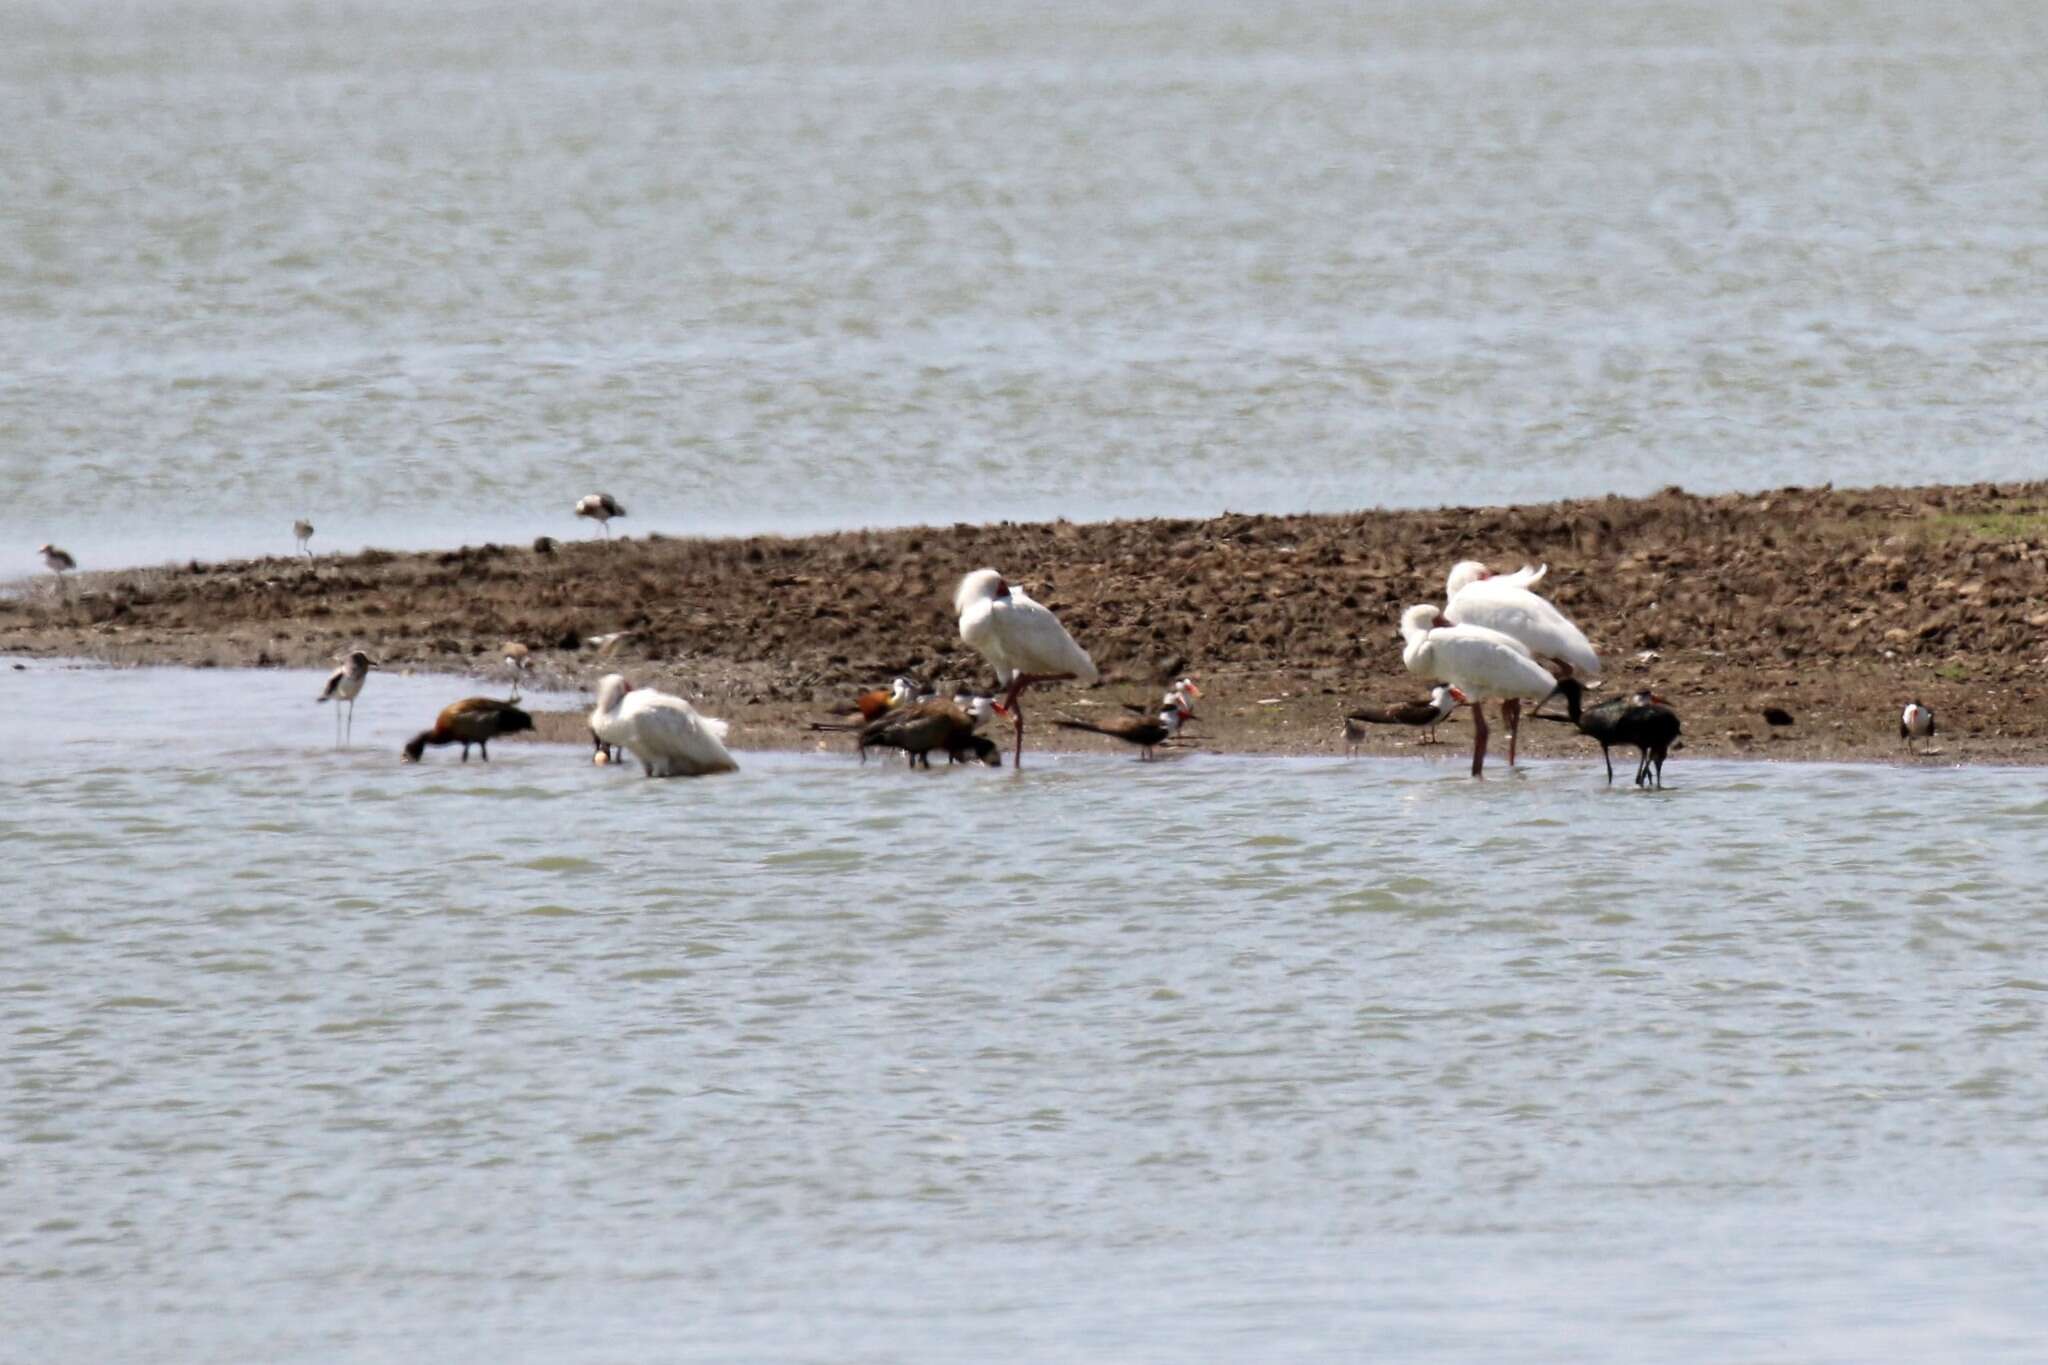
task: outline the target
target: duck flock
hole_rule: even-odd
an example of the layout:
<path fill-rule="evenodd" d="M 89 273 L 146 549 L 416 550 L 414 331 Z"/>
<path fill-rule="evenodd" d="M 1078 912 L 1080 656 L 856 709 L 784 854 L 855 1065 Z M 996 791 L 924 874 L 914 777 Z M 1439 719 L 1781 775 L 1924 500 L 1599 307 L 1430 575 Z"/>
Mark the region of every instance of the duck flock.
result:
<path fill-rule="evenodd" d="M 1651 688 L 1586 707 L 1587 688 L 1598 685 L 1602 663 L 1584 633 L 1534 587 L 1548 574 L 1548 565 L 1498 575 L 1476 560 L 1454 565 L 1447 578 L 1444 605 L 1412 605 L 1400 618 L 1405 670 L 1434 684 L 1428 698 L 1351 711 L 1344 719 L 1344 741 L 1353 753 L 1372 725 L 1397 725 L 1422 732 L 1417 743 L 1436 743 L 1435 728 L 1461 707 L 1470 708 L 1473 724 L 1472 775 L 1482 777 L 1491 739 L 1485 708 L 1494 703 L 1506 732 L 1507 762 L 1514 765 L 1525 704 L 1534 719 L 1568 725 L 1599 744 L 1613 781 L 1612 748 L 1637 751 L 1636 786 L 1661 788 L 1664 763 L 1682 733 L 1678 712 Z M 994 668 L 996 690 L 940 695 L 909 673 L 860 696 L 836 718 L 812 723 L 813 731 L 851 733 L 863 763 L 870 749 L 898 749 L 914 767 L 943 752 L 950 763 L 1002 764 L 1001 747 L 980 729 L 992 716 L 1006 719 L 1012 727 L 1012 764 L 1021 767 L 1025 744 L 1025 695 L 1032 688 L 1095 684 L 1101 672 L 1055 614 L 991 567 L 964 575 L 952 599 L 961 639 Z M 649 777 L 696 776 L 735 771 L 726 721 L 703 715 L 688 700 L 611 675 L 602 678 L 588 722 L 597 763 L 616 762 L 629 752 Z M 535 728 L 531 716 L 517 706 L 519 678 L 529 662 L 525 645 L 508 643 L 504 655 L 514 683 L 510 700 L 474 696 L 451 704 L 402 748 L 403 758 L 417 763 L 428 747 L 459 745 L 465 762 L 473 745 L 487 763 L 489 740 Z M 1053 724 L 1134 745 L 1144 760 L 1179 740 L 1202 691 L 1191 676 L 1173 683 L 1156 709 L 1125 703 L 1126 713 L 1102 721 L 1060 715 Z M 350 742 L 355 703 L 377 662 L 358 648 L 327 679 L 318 701 L 336 703 L 336 743 Z M 1900 738 L 1909 747 L 1936 734 L 1935 713 L 1916 699 L 1900 713 Z M 594 520 L 608 537 L 610 520 L 627 515 L 619 501 L 599 491 L 577 501 L 575 515 Z M 77 566 L 70 555 L 46 543 L 38 549 L 58 581 Z M 302 518 L 292 527 L 300 550 L 308 554 L 313 524 Z M 1562 700 L 1564 715 L 1542 710 L 1553 698 Z"/>

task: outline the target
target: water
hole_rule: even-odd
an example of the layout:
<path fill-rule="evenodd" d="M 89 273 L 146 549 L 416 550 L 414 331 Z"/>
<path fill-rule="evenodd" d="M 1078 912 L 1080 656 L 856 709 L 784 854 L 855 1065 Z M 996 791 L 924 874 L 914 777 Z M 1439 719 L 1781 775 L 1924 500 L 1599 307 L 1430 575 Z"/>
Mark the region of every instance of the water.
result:
<path fill-rule="evenodd" d="M 568 508 L 594 486 L 628 504 L 627 530 L 797 529 L 888 522 L 1496 502 L 1604 492 L 2035 477 L 2048 397 L 2048 232 L 2039 213 L 2048 146 L 2038 135 L 2048 10 L 2036 3 L 1503 3 L 1146 0 L 1119 5 L 489 3 L 27 2 L 10 5 L 0 67 L 0 539 L 23 574 L 51 539 L 92 567 L 291 548 L 290 519 L 310 515 L 325 550 L 583 533 Z"/>
<path fill-rule="evenodd" d="M 1672 761 L 1662 795 L 1605 787 L 1595 754 L 1475 785 L 1455 762 L 1038 756 L 1036 770 L 911 773 L 838 755 L 748 755 L 734 778 L 651 783 L 567 747 L 499 745 L 488 768 L 441 750 L 407 768 L 396 747 L 459 687 L 446 679 L 373 677 L 348 752 L 337 752 L 306 673 L 66 670 L 39 662 L 5 679 L 0 733 L 14 795 L 0 821 L 13 908 L 0 921 L 0 1339 L 18 1360 L 1170 1360 L 1693 1361 L 2034 1360 L 2048 1320 L 2040 1062 L 2048 936 L 2038 888 L 2048 787 L 2038 772 Z"/>

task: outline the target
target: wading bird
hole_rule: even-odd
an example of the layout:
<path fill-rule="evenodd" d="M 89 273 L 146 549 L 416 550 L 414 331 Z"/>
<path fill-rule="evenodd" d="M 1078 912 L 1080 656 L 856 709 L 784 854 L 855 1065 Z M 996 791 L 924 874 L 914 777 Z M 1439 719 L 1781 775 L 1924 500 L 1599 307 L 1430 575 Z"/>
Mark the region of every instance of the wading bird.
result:
<path fill-rule="evenodd" d="M 1899 732 L 1902 741 L 1910 751 L 1915 740 L 1932 738 L 1936 733 L 1936 723 L 1934 711 L 1916 699 L 1908 703 L 1901 714 Z"/>
<path fill-rule="evenodd" d="M 1519 641 L 1491 629 L 1448 622 L 1434 605 L 1416 605 L 1404 612 L 1400 630 L 1406 643 L 1402 660 L 1410 673 L 1450 685 L 1472 709 L 1474 726 L 1473 776 L 1482 776 L 1489 734 L 1481 702 L 1489 700 L 1513 701 L 1530 700 L 1540 703 L 1554 692 L 1557 680 L 1535 660 Z"/>
<path fill-rule="evenodd" d="M 316 703 L 337 702 L 336 721 L 337 730 L 336 741 L 337 747 L 344 746 L 343 719 L 339 703 L 347 703 L 347 740 L 352 741 L 353 708 L 366 680 L 368 671 L 379 666 L 361 649 L 350 651 L 343 664 L 328 676 Z"/>
<path fill-rule="evenodd" d="M 596 520 L 608 539 L 609 535 L 608 521 L 615 517 L 626 517 L 626 509 L 607 493 L 597 492 L 584 496 L 575 504 L 575 515 Z"/>
<path fill-rule="evenodd" d="M 1344 735 L 1348 747 L 1353 753 L 1366 735 L 1365 725 L 1388 724 L 1422 729 L 1424 735 L 1415 742 L 1419 745 L 1437 744 L 1436 726 L 1448 718 L 1459 704 L 1450 685 L 1440 683 L 1432 689 L 1430 697 L 1386 707 L 1371 707 L 1348 713 L 1345 718 Z"/>
<path fill-rule="evenodd" d="M 1153 759 L 1155 747 L 1176 738 L 1187 721 L 1198 719 L 1188 706 L 1185 696 L 1172 692 L 1173 704 L 1163 707 L 1155 717 L 1147 719 L 1136 716 L 1114 716 L 1100 722 L 1063 718 L 1054 721 L 1058 727 L 1097 734 L 1138 746 L 1141 760 Z"/>
<path fill-rule="evenodd" d="M 1660 789 L 1662 766 L 1681 730 L 1679 716 L 1666 700 L 1646 687 L 1625 698 L 1617 698 L 1582 710 L 1584 688 L 1577 679 L 1567 678 L 1558 681 L 1556 690 L 1566 698 L 1567 717 L 1559 717 L 1536 712 L 1542 719 L 1571 724 L 1601 744 L 1610 784 L 1614 780 L 1610 749 L 1614 744 L 1637 748 L 1640 757 L 1634 784 L 1646 787 L 1653 784 Z"/>
<path fill-rule="evenodd" d="M 528 646 L 518 641 L 506 641 L 502 647 L 502 654 L 511 682 L 510 701 L 517 702 L 520 698 L 522 677 L 531 666 L 531 653 Z"/>
<path fill-rule="evenodd" d="M 64 575 L 76 568 L 76 562 L 70 554 L 48 543 L 43 543 L 37 548 L 47 569 L 55 575 L 59 594 L 64 594 L 67 590 Z"/>
<path fill-rule="evenodd" d="M 634 688 L 621 674 L 610 674 L 600 681 L 596 705 L 588 720 L 597 741 L 622 747 L 639 759 L 647 777 L 696 776 L 735 771 L 738 766 L 723 743 L 730 727 L 726 721 L 701 715 L 686 699 L 652 689 Z"/>
<path fill-rule="evenodd" d="M 293 532 L 299 551 L 311 558 L 309 543 L 315 531 L 313 523 L 306 519 L 297 519 L 293 525 Z"/>
<path fill-rule="evenodd" d="M 403 747 L 404 762 L 419 762 L 426 746 L 462 745 L 462 761 L 466 762 L 471 744 L 478 746 L 483 761 L 488 762 L 488 742 L 503 735 L 534 730 L 533 720 L 528 713 L 506 702 L 492 698 L 474 697 L 451 704 L 440 712 L 433 727 L 417 735 Z"/>
<path fill-rule="evenodd" d="M 1497 576 L 1477 561 L 1465 561 L 1454 566 L 1447 579 L 1444 618 L 1455 624 L 1477 626 L 1499 632 L 1519 642 L 1533 658 L 1554 668 L 1559 675 L 1594 680 L 1601 675 L 1601 662 L 1584 634 L 1551 603 L 1528 589 L 1547 573 L 1547 566 Z M 1515 762 L 1521 699 L 1509 698 L 1502 701 L 1502 714 L 1508 730 L 1510 765 Z"/>
<path fill-rule="evenodd" d="M 859 727 L 859 745 L 864 763 L 868 747 L 898 748 L 906 753 L 908 765 L 930 767 L 929 756 L 934 751 L 946 752 L 950 763 L 979 761 L 991 766 L 1000 766 L 1002 760 L 998 745 L 975 731 L 990 704 L 984 699 L 975 699 L 976 705 L 966 708 L 937 698 L 914 703 Z"/>
<path fill-rule="evenodd" d="M 1089 654 L 1073 639 L 1051 611 L 1019 589 L 1013 589 L 996 569 L 984 568 L 965 575 L 953 596 L 961 639 L 994 666 L 1005 696 L 995 709 L 1013 718 L 1015 727 L 1014 764 L 1020 767 L 1023 749 L 1024 717 L 1021 702 L 1023 692 L 1032 685 L 1069 680 L 1089 686 L 1100 676 Z"/>

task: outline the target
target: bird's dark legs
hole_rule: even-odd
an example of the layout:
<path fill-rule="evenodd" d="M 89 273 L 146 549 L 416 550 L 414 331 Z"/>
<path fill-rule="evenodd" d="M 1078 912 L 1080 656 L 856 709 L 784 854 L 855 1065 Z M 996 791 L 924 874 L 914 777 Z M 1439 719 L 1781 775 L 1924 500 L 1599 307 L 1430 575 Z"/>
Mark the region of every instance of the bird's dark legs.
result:
<path fill-rule="evenodd" d="M 1502 716 L 1508 730 L 1508 761 L 1511 767 L 1516 763 L 1518 725 L 1521 707 L 1521 700 L 1517 698 L 1508 698 L 1501 703 Z"/>
<path fill-rule="evenodd" d="M 483 762 L 489 763 L 488 754 L 487 741 L 479 741 L 479 750 Z"/>
<path fill-rule="evenodd" d="M 464 741 L 461 748 L 461 761 L 466 763 L 468 758 L 470 745 L 468 742 Z"/>
<path fill-rule="evenodd" d="M 1613 780 L 1613 771 L 1610 746 L 1603 744 L 1603 756 L 1607 769 L 1607 779 L 1610 786 Z"/>
<path fill-rule="evenodd" d="M 1482 703 L 1474 702 L 1472 706 L 1474 729 L 1474 746 L 1472 768 L 1472 776 L 1477 777 L 1482 776 L 1489 736 Z"/>

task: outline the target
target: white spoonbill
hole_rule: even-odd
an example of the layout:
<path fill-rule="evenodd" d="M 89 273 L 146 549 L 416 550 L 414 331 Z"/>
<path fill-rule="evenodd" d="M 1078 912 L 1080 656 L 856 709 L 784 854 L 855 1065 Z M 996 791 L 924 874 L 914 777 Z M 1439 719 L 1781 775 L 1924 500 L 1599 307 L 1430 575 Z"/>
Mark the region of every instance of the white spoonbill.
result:
<path fill-rule="evenodd" d="M 1528 589 L 1547 573 L 1547 566 L 1496 576 L 1475 560 L 1456 564 L 1448 578 L 1444 617 L 1452 623 L 1484 627 L 1506 635 L 1522 644 L 1536 660 L 1552 663 L 1561 675 L 1593 680 L 1601 676 L 1601 662 L 1584 634 L 1549 601 Z M 1509 763 L 1515 762 L 1520 700 L 1503 701 L 1503 717 L 1509 730 Z"/>
<path fill-rule="evenodd" d="M 609 674 L 600 681 L 596 707 L 589 715 L 589 725 L 597 741 L 629 749 L 642 763 L 647 777 L 696 776 L 736 770 L 738 766 L 723 744 L 729 725 L 723 720 L 702 716 L 687 700 L 652 689 L 634 689 L 621 674 Z"/>
<path fill-rule="evenodd" d="M 1508 635 L 1482 627 L 1449 622 L 1434 605 L 1411 606 L 1403 615 L 1400 630 L 1406 642 L 1402 661 L 1410 672 L 1451 686 L 1456 699 L 1472 705 L 1475 738 L 1472 775 L 1482 775 L 1489 734 L 1482 703 L 1489 700 L 1518 703 L 1524 699 L 1541 702 L 1556 689 L 1556 679 L 1534 659 L 1524 645 Z"/>
<path fill-rule="evenodd" d="M 362 649 L 350 651 L 342 665 L 329 675 L 317 702 L 322 703 L 332 700 L 337 702 L 336 723 L 338 732 L 342 730 L 343 724 L 339 703 L 346 703 L 348 708 L 347 723 L 348 738 L 352 741 L 353 706 L 365 683 L 368 671 L 378 666 Z M 337 747 L 344 745 L 343 736 L 337 733 Z"/>
<path fill-rule="evenodd" d="M 997 570 L 983 567 L 964 576 L 953 598 L 962 640 L 993 665 L 1006 694 L 996 709 L 1015 719 L 1015 766 L 1021 766 L 1024 724 L 1020 695 L 1032 684 L 1073 680 L 1087 686 L 1097 681 L 1100 673 L 1087 652 L 1074 640 L 1051 611 L 1019 589 L 1012 588 Z"/>

